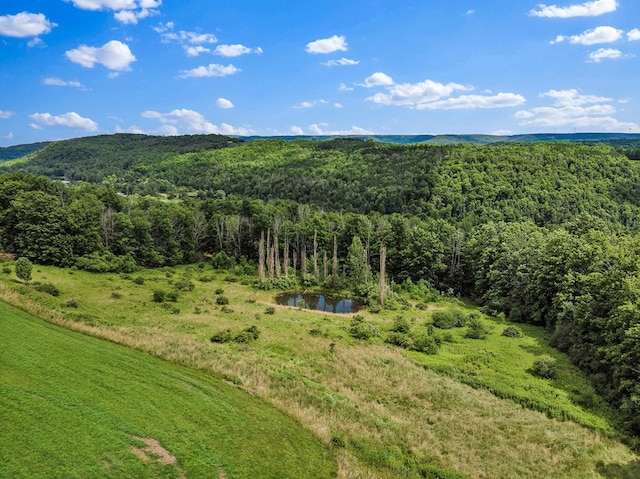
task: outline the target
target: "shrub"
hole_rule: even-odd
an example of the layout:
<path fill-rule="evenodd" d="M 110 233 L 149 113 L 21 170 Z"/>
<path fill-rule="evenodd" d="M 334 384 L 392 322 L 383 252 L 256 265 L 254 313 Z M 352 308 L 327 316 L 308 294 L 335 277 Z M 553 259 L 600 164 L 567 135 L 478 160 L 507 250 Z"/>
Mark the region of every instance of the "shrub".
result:
<path fill-rule="evenodd" d="M 16 260 L 15 265 L 15 272 L 17 277 L 26 283 L 32 280 L 32 270 L 33 266 L 30 260 L 24 257 L 21 257 Z"/>
<path fill-rule="evenodd" d="M 230 329 L 223 330 L 216 333 L 211 337 L 211 342 L 218 343 L 226 343 L 230 342 L 245 343 L 251 342 L 258 339 L 260 335 L 259 328 L 254 325 L 239 332 L 234 334 Z"/>
<path fill-rule="evenodd" d="M 407 349 L 413 349 L 413 342 L 411 338 L 406 334 L 398 332 L 392 332 L 387 335 L 385 342 L 390 344 Z"/>
<path fill-rule="evenodd" d="M 184 278 L 179 281 L 177 281 L 174 285 L 178 290 L 183 291 L 192 291 L 195 289 L 195 285 L 189 280 L 185 278 Z"/>
<path fill-rule="evenodd" d="M 556 375 L 556 359 L 548 355 L 543 355 L 535 360 L 532 368 L 532 372 L 534 375 L 543 379 L 553 379 Z"/>
<path fill-rule="evenodd" d="M 77 309 L 79 307 L 79 303 L 76 299 L 72 299 L 68 301 L 65 304 L 66 307 Z"/>
<path fill-rule="evenodd" d="M 226 343 L 231 341 L 233 337 L 233 332 L 229 329 L 225 329 L 227 330 L 220 331 L 214 334 L 211 338 L 211 342 L 218 343 Z"/>
<path fill-rule="evenodd" d="M 6 274 L 11 274 L 12 270 L 12 268 L 8 265 L 3 265 L 2 270 L 3 273 Z"/>
<path fill-rule="evenodd" d="M 468 329 L 465 337 L 472 339 L 484 339 L 488 336 L 491 331 L 491 328 L 483 323 L 479 318 L 472 318 L 467 322 Z"/>
<path fill-rule="evenodd" d="M 134 284 L 143 285 L 145 281 L 144 277 L 140 276 L 138 276 L 133 279 Z"/>
<path fill-rule="evenodd" d="M 397 316 L 394 320 L 394 324 L 391 330 L 392 332 L 405 334 L 409 333 L 410 329 L 410 325 L 408 321 L 403 317 L 401 316 Z"/>
<path fill-rule="evenodd" d="M 513 338 L 521 338 L 525 335 L 524 334 L 518 327 L 512 326 L 508 326 L 503 330 L 502 335 L 503 336 Z"/>
<path fill-rule="evenodd" d="M 456 318 L 452 312 L 448 311 L 435 311 L 432 316 L 433 325 L 440 329 L 451 329 L 456 327 Z"/>
<path fill-rule="evenodd" d="M 173 291 L 166 293 L 166 300 L 172 302 L 176 302 L 178 301 L 179 293 L 176 291 Z"/>
<path fill-rule="evenodd" d="M 426 354 L 436 354 L 441 347 L 442 341 L 439 337 L 426 334 L 422 334 L 413 338 L 413 342 L 412 349 L 416 351 L 422 352 Z"/>
<path fill-rule="evenodd" d="M 464 327 L 466 324 L 468 319 L 467 315 L 463 312 L 459 310 L 454 310 L 452 314 L 453 314 L 454 320 L 454 327 L 459 328 Z"/>
<path fill-rule="evenodd" d="M 104 272 L 129 273 L 134 271 L 137 269 L 137 265 L 134 259 L 130 255 L 122 256 L 117 256 L 108 251 L 106 251 L 101 253 L 95 252 L 85 255 L 77 259 L 75 266 L 79 269 L 94 272 Z"/>
<path fill-rule="evenodd" d="M 365 341 L 371 338 L 379 335 L 379 328 L 375 325 L 370 323 L 366 323 L 362 321 L 356 321 L 352 323 L 350 330 L 350 334 L 356 339 Z"/>
<path fill-rule="evenodd" d="M 223 306 L 223 305 L 227 305 L 229 304 L 229 300 L 227 297 L 223 296 L 218 296 L 216 299 L 216 304 Z"/>
<path fill-rule="evenodd" d="M 165 301 L 165 297 L 166 295 L 164 291 L 159 290 L 155 290 L 154 292 L 153 290 L 153 301 L 157 303 L 162 303 Z"/>
<path fill-rule="evenodd" d="M 217 295 L 221 295 L 224 294 L 224 289 L 220 288 L 218 288 L 215 290 L 215 294 Z"/>
<path fill-rule="evenodd" d="M 220 251 L 213 256 L 212 260 L 212 266 L 217 269 L 222 269 L 227 270 L 231 268 L 235 265 L 235 260 L 228 255 L 224 251 Z"/>
<path fill-rule="evenodd" d="M 277 309 L 273 306 L 267 306 L 265 309 L 265 314 L 270 315 L 271 315 L 275 314 L 276 310 Z"/>
<path fill-rule="evenodd" d="M 122 294 L 118 292 L 114 291 L 112 291 L 111 294 L 111 298 L 114 299 L 120 299 L 122 296 Z"/>
<path fill-rule="evenodd" d="M 36 284 L 34 287 L 35 290 L 45 293 L 55 297 L 59 296 L 60 292 L 56 286 L 50 283 L 39 283 L 41 284 Z"/>

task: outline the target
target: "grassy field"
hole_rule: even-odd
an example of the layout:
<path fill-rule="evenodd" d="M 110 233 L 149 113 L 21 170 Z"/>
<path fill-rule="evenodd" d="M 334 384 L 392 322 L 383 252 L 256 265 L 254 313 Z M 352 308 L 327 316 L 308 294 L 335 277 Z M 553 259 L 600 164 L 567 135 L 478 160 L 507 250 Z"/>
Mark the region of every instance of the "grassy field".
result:
<path fill-rule="evenodd" d="M 293 420 L 260 400 L 211 376 L 168 363 L 126 348 L 63 329 L 32 317 L 0 302 L 0 415 L 2 422 L 0 433 L 0 478 L 130 478 L 225 477 L 230 478 L 335 477 L 335 466 L 329 450 Z"/>
<path fill-rule="evenodd" d="M 507 323 L 482 315 L 482 322 L 494 328 L 486 340 L 464 338 L 464 329 L 450 330 L 448 340 L 436 355 L 411 352 L 383 343 L 397 316 L 402 315 L 416 332 L 427 331 L 434 309 L 473 310 L 458 302 L 442 302 L 424 310 L 413 309 L 362 314 L 364 322 L 374 325 L 381 334 L 365 342 L 354 339 L 349 333 L 352 317 L 273 306 L 273 293 L 256 290 L 207 266 L 142 271 L 129 276 L 110 274 L 99 275 L 37 266 L 34 271 L 34 283 L 52 283 L 60 292 L 59 297 L 35 290 L 34 285 L 22 285 L 11 275 L 1 274 L 0 297 L 54 323 L 127 346 L 220 377 L 287 413 L 332 451 L 340 478 L 419 478 L 423 477 L 516 478 L 625 478 L 640 477 L 638 458 L 623 442 L 615 426 L 616 414 L 600 401 L 582 375 L 562 356 L 546 345 L 543 330 L 522 326 L 525 338 L 507 338 L 500 335 Z M 541 380 L 529 372 L 534 360 L 545 353 L 557 357 L 558 375 L 556 380 Z M 259 330 L 259 339 L 245 342 L 212 343 L 209 338 L 227 330 L 233 337 L 254 326 Z M 168 437 L 157 438 L 173 455 Z M 153 301 L 158 291 L 165 296 L 164 301 Z M 230 300 L 226 305 L 217 304 L 220 296 Z"/>

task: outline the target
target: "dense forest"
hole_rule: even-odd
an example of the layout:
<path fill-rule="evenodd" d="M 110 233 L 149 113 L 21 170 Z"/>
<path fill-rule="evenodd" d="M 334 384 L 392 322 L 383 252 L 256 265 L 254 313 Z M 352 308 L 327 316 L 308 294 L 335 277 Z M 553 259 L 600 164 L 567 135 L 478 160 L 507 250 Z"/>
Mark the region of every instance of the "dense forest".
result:
<path fill-rule="evenodd" d="M 484 146 L 460 145 L 392 145 L 346 138 L 326 141 L 300 140 L 260 140 L 244 142 L 224 137 L 182 137 L 178 140 L 132 135 L 117 135 L 56 142 L 8 168 L 16 170 L 0 175 L 0 247 L 37 263 L 99 271 L 129 272 L 140 266 L 153 267 L 207 260 L 220 267 L 237 268 L 254 275 L 262 288 L 324 285 L 328 289 L 350 288 L 372 305 L 381 303 L 380 274 L 387 278 L 390 290 L 384 306 L 398 307 L 396 292 L 406 292 L 418 301 L 427 301 L 439 292 L 470 298 L 484 306 L 488 313 L 547 327 L 554 343 L 590 376 L 600 393 L 623 411 L 629 430 L 640 435 L 640 311 L 637 304 L 640 299 L 640 165 L 630 159 L 637 146 L 569 143 L 503 143 Z"/>

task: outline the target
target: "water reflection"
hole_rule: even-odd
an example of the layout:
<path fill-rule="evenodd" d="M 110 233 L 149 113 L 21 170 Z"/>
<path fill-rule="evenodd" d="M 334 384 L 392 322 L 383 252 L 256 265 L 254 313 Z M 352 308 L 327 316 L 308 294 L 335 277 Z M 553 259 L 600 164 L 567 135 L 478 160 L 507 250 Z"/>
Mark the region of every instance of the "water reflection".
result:
<path fill-rule="evenodd" d="M 350 313 L 357 312 L 363 305 L 355 299 L 326 296 L 321 294 L 301 293 L 281 293 L 276 296 L 276 304 L 294 307 L 304 307 L 305 309 L 336 313 Z"/>

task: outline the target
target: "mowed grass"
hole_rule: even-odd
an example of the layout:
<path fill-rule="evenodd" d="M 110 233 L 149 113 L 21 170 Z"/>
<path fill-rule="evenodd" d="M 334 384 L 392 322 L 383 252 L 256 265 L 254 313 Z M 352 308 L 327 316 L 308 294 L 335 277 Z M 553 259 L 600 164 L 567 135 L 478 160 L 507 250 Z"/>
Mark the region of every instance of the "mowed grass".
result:
<path fill-rule="evenodd" d="M 219 478 L 326 478 L 335 477 L 335 464 L 328 449 L 292 419 L 262 401 L 220 380 L 111 343 L 66 330 L 33 317 L 4 303 L 0 305 L 0 478 Z"/>
<path fill-rule="evenodd" d="M 487 340 L 464 339 L 464 329 L 451 331 L 454 342 L 445 344 L 435 356 L 409 352 L 382 341 L 398 315 L 404 315 L 415 332 L 426 332 L 434 309 L 466 308 L 454 301 L 433 305 L 426 312 L 414 308 L 373 314 L 363 311 L 364 321 L 375 324 L 382 334 L 365 343 L 349 336 L 351 317 L 275 306 L 275 314 L 265 314 L 276 293 L 259 291 L 209 266 L 139 271 L 128 277 L 43 267 L 34 268 L 34 282 L 52 283 L 61 291 L 56 298 L 19 283 L 14 276 L 1 275 L 0 297 L 53 322 L 222 377 L 293 416 L 301 426 L 315 434 L 335 455 L 339 478 L 541 478 L 612 478 L 640 477 L 637 455 L 622 443 L 615 427 L 614 412 L 602 404 L 580 372 L 545 344 L 542 330 L 524 327 L 526 338 L 514 339 L 499 336 L 505 324 L 484 315 L 482 321 L 495 327 Z M 558 356 L 560 377 L 548 382 L 532 376 L 528 369 L 541 353 Z M 260 339 L 247 344 L 209 342 L 212 335 L 222 330 L 237 332 L 254 325 L 260 329 Z M 154 303 L 153 291 L 171 292 L 185 279 L 193 283 L 193 291 L 180 291 L 176 302 Z M 222 294 L 230 300 L 224 308 L 215 301 Z"/>

